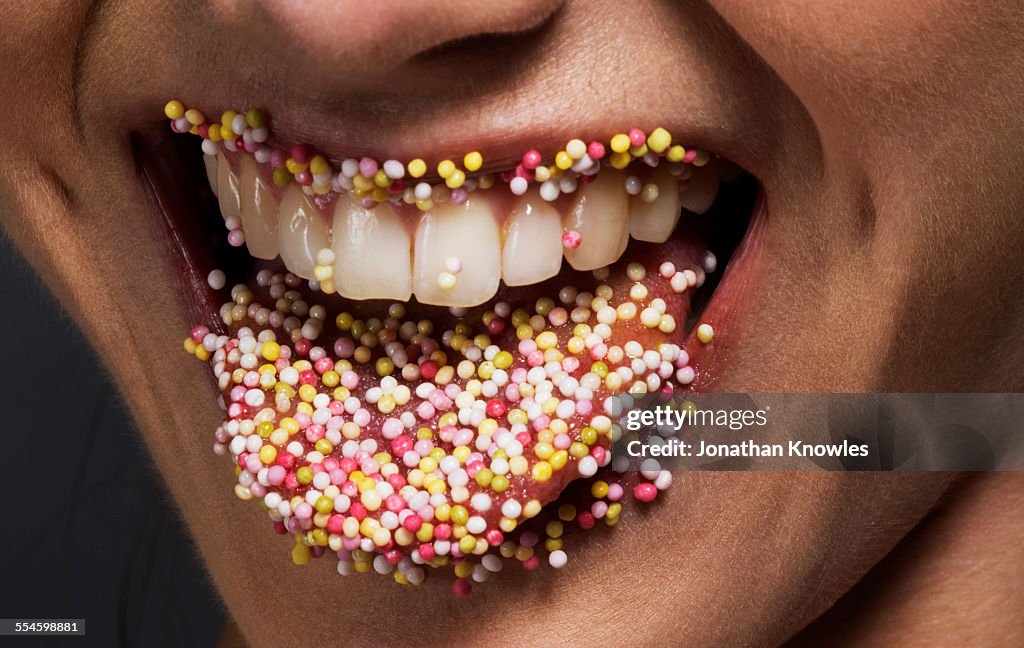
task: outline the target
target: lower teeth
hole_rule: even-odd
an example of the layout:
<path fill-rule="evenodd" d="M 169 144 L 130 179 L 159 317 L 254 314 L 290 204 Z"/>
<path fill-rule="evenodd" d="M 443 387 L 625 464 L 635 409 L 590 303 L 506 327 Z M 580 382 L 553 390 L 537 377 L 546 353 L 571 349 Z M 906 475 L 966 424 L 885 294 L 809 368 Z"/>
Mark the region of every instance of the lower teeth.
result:
<path fill-rule="evenodd" d="M 687 352 L 667 339 L 687 317 L 678 295 L 699 285 L 716 263 L 709 252 L 702 266 L 680 272 L 668 261 L 650 271 L 636 262 L 626 268 L 628 295 L 619 295 L 605 282 L 590 293 L 566 286 L 555 299 L 538 299 L 531 311 L 498 301 L 473 326 L 464 321 L 437 337 L 431 321 L 406 319 L 405 305 L 393 303 L 385 317 L 358 320 L 343 312 L 332 322 L 340 332 L 321 347 L 328 310 L 303 300 L 298 277 L 261 271 L 255 288 L 236 285 L 220 314 L 233 336 L 218 335 L 199 325 L 184 342 L 185 350 L 212 365 L 228 415 L 216 432 L 215 452 L 232 454 L 240 470 L 235 491 L 240 500 L 261 499 L 278 534 L 293 533 L 292 561 L 301 565 L 330 551 L 338 557 L 338 573 L 374 572 L 392 575 L 398 583 L 422 584 L 430 567 L 454 567 L 453 594 L 462 596 L 514 558 L 528 571 L 540 567 L 542 554 L 553 568 L 566 565 L 565 533 L 618 524 L 626 492 L 647 503 L 671 483 L 671 474 L 618 476 L 611 470 L 610 446 L 620 432 L 604 411 L 615 393 L 665 391 L 695 380 Z M 576 479 L 589 480 L 589 489 L 576 503 L 551 504 L 561 491 Z M 275 302 L 266 308 L 255 301 L 257 291 Z M 646 340 L 621 342 L 624 333 Z M 509 341 L 504 351 L 491 338 Z M 608 270 L 593 273 L 603 281 Z M 212 275 L 221 287 L 223 274 Z"/>

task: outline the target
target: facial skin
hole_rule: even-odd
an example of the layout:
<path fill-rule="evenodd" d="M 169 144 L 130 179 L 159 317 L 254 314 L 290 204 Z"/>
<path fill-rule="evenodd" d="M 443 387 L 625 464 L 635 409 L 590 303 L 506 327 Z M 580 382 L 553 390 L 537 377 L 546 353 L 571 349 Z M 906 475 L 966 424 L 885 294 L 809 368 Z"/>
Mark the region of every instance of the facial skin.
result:
<path fill-rule="evenodd" d="M 531 578 L 506 577 L 478 589 L 468 603 L 452 601 L 446 587 L 402 589 L 384 579 L 341 580 L 326 560 L 301 570 L 288 564 L 284 540 L 266 531 L 265 515 L 228 495 L 233 481 L 224 460 L 210 453 L 211 432 L 221 420 L 203 367 L 179 351 L 186 322 L 152 205 L 134 170 L 127 134 L 161 118 L 163 102 L 173 96 L 214 107 L 264 105 L 279 131 L 335 151 L 377 151 L 408 160 L 425 141 L 457 150 L 499 150 L 508 142 L 555 140 L 586 130 L 602 134 L 632 123 L 669 123 L 756 174 L 765 187 L 770 213 L 764 268 L 720 386 L 737 391 L 1019 391 L 1024 389 L 1024 226 L 1024 81 L 1024 11 L 1015 0 L 882 2 L 636 2 L 508 0 L 495 8 L 469 2 L 334 2 L 314 11 L 280 2 L 68 3 L 58 8 L 11 2 L 0 7 L 5 156 L 0 181 L 2 225 L 86 331 L 114 374 L 229 609 L 253 645 L 371 640 L 385 631 L 414 642 L 457 630 L 473 646 L 516 635 L 515 645 L 548 645 L 569 635 L 581 644 L 771 645 L 794 635 L 834 604 L 941 502 L 943 544 L 918 531 L 900 549 L 913 558 L 876 573 L 856 591 L 869 599 L 898 590 L 885 613 L 840 606 L 830 619 L 837 631 L 855 627 L 864 639 L 916 632 L 921 638 L 953 636 L 935 612 L 979 600 L 957 572 L 973 568 L 992 583 L 1022 563 L 1020 478 L 1010 474 L 957 480 L 945 475 L 698 474 L 679 478 L 654 515 L 632 521 L 577 556 L 565 573 Z M 1009 587 L 965 619 L 943 617 L 956 629 L 975 622 L 994 638 L 1007 637 L 1021 591 Z"/>

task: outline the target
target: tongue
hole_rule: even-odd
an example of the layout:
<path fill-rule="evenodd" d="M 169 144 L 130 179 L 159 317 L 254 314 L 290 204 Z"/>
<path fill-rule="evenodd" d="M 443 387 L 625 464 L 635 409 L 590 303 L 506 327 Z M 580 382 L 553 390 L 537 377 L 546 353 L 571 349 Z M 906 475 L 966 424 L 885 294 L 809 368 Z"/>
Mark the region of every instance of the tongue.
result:
<path fill-rule="evenodd" d="M 627 258 L 602 273 L 568 273 L 531 289 L 505 289 L 490 303 L 463 313 L 412 304 L 348 302 L 299 288 L 306 282 L 264 268 L 249 286 L 237 285 L 221 311 L 228 333 L 220 336 L 198 325 L 184 346 L 213 367 L 228 415 L 216 434 L 218 452 L 231 451 L 240 469 L 236 492 L 241 499 L 262 498 L 278 532 L 296 534 L 293 558 L 301 564 L 331 548 L 342 561 L 338 571 L 401 568 L 395 579 L 423 580 L 418 564 L 456 564 L 457 594 L 468 590 L 467 565 L 493 567 L 496 554 L 517 555 L 529 569 L 538 562 L 517 549 L 537 541 L 530 530 L 556 516 L 545 509 L 573 481 L 584 477 L 597 483 L 575 522 L 585 529 L 602 515 L 617 519 L 620 506 L 593 504 L 608 494 L 613 426 L 605 411 L 605 398 L 627 391 L 656 391 L 690 383 L 694 374 L 682 345 L 694 283 L 703 283 L 706 248 L 699 236 L 678 233 L 667 245 L 632 244 Z M 647 502 L 668 482 L 637 485 L 636 496 Z M 554 550 L 549 561 L 556 566 L 565 561 Z"/>

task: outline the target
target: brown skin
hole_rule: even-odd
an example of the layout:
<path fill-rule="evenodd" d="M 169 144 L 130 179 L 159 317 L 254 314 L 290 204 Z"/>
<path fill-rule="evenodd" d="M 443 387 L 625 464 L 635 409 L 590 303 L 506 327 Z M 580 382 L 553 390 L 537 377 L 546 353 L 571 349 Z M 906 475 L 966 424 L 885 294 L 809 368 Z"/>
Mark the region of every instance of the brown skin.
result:
<path fill-rule="evenodd" d="M 185 322 L 153 210 L 133 170 L 127 133 L 156 119 L 172 95 L 213 108 L 256 104 L 268 107 L 286 133 L 336 151 L 379 149 L 401 159 L 422 140 L 498 151 L 507 141 L 563 140 L 582 130 L 601 136 L 632 123 L 665 123 L 753 170 L 766 186 L 771 214 L 763 275 L 746 318 L 730 342 L 738 348 L 721 384 L 734 390 L 1017 391 L 1024 389 L 1024 265 L 1024 118 L 1024 9 L 1014 0 L 967 2 L 711 2 L 503 2 L 500 9 L 425 0 L 365 8 L 359 2 L 327 3 L 339 9 L 311 20 L 279 3 L 215 3 L 209 8 L 129 2 L 99 4 L 78 53 L 78 85 L 71 77 L 90 2 L 50 9 L 0 4 L 5 156 L 0 180 L 2 224 L 99 348 L 127 400 L 234 618 L 253 645 L 357 643 L 385 632 L 428 643 L 435 627 L 459 630 L 474 646 L 515 632 L 517 645 L 549 645 L 566 637 L 591 645 L 771 645 L 796 634 L 858 583 L 859 604 L 840 604 L 815 638 L 826 641 L 831 630 L 869 642 L 917 634 L 946 641 L 954 629 L 999 643 L 1019 632 L 1022 508 L 1020 475 L 982 475 L 960 482 L 943 475 L 842 475 L 700 474 L 681 478 L 650 518 L 627 522 L 561 574 L 503 577 L 476 590 L 470 602 L 454 602 L 443 585 L 410 590 L 376 579 L 341 580 L 327 559 L 302 570 L 289 565 L 284 540 L 269 533 L 259 508 L 234 501 L 226 462 L 210 453 L 211 431 L 220 420 L 203 367 L 179 351 Z M 455 38 L 531 29 L 531 33 L 420 54 Z M 907 536 L 940 501 L 944 516 Z M 865 573 L 902 541 L 899 552 L 865 580 Z M 961 616 L 943 616 L 955 604 Z"/>

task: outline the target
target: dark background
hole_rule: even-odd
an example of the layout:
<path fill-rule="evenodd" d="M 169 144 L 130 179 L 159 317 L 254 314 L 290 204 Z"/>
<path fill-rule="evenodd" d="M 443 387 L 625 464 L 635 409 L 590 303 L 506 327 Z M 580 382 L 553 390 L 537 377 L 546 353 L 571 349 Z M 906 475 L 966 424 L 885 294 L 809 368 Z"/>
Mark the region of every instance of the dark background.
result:
<path fill-rule="evenodd" d="M 120 398 L 87 342 L 0 230 L 0 301 L 6 308 L 0 322 L 0 406 L 4 443 L 0 461 L 0 491 L 2 495 L 0 571 L 0 618 L 86 618 L 86 638 L 0 638 L 0 645 L 141 646 L 216 646 L 226 616 L 207 577 L 182 521 L 171 503 Z"/>

